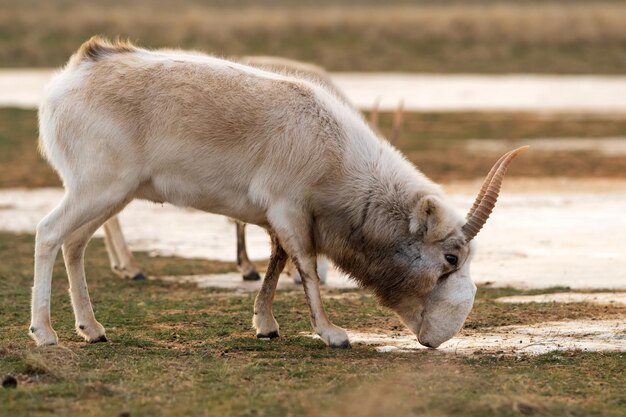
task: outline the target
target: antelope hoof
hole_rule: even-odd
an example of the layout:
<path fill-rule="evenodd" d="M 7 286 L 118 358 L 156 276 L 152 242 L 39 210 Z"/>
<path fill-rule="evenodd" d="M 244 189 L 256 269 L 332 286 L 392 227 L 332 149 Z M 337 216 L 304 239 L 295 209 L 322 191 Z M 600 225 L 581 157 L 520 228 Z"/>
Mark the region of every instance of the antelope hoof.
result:
<path fill-rule="evenodd" d="M 279 337 L 279 328 L 278 324 L 272 314 L 268 313 L 264 315 L 258 314 L 255 313 L 253 317 L 253 326 L 256 330 L 256 338 L 265 338 L 274 339 Z"/>
<path fill-rule="evenodd" d="M 348 339 L 338 344 L 334 344 L 328 345 L 332 348 L 345 349 L 351 349 L 351 344 Z"/>
<path fill-rule="evenodd" d="M 143 272 L 140 272 L 136 274 L 132 277 L 133 282 L 134 281 L 145 281 L 146 279 L 146 277 Z"/>
<path fill-rule="evenodd" d="M 105 343 L 109 341 L 107 337 L 104 335 L 103 335 L 98 338 L 94 340 L 90 340 L 87 342 L 91 344 L 100 343 Z"/>
<path fill-rule="evenodd" d="M 105 329 L 101 324 L 96 321 L 96 322 L 90 325 L 86 325 L 80 324 L 76 326 L 76 330 L 79 335 L 82 336 L 87 343 L 94 343 L 109 342 L 105 335 Z"/>
<path fill-rule="evenodd" d="M 265 334 L 261 333 L 257 333 L 256 336 L 257 338 L 262 339 L 275 339 L 280 337 L 279 332 L 276 330 Z"/>
<path fill-rule="evenodd" d="M 261 279 L 260 275 L 258 272 L 253 270 L 253 271 L 250 272 L 244 275 L 243 276 L 243 280 L 246 281 L 257 281 Z"/>
<path fill-rule="evenodd" d="M 39 327 L 31 326 L 29 329 L 29 334 L 34 340 L 39 347 L 44 346 L 52 346 L 58 344 L 58 337 L 55 331 L 50 327 L 47 328 L 43 327 Z"/>
<path fill-rule="evenodd" d="M 318 334 L 327 345 L 332 348 L 336 348 L 347 349 L 351 347 L 347 333 L 344 329 L 334 326 L 320 331 L 319 330 Z"/>

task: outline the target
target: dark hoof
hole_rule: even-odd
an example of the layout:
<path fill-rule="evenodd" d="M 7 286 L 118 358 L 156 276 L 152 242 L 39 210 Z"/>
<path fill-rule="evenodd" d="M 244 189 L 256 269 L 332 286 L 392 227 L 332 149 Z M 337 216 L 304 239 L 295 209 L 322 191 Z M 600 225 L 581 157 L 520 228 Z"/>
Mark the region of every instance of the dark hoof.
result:
<path fill-rule="evenodd" d="M 267 338 L 271 339 L 275 339 L 280 337 L 278 331 L 273 331 L 267 334 L 257 334 L 256 337 L 260 339 L 267 339 Z"/>
<path fill-rule="evenodd" d="M 261 279 L 260 275 L 257 271 L 253 271 L 245 275 L 243 275 L 243 280 L 246 281 L 257 281 Z"/>
<path fill-rule="evenodd" d="M 106 336 L 104 334 L 97 339 L 90 341 L 89 343 L 93 344 L 96 343 L 103 343 L 108 342 L 108 340 Z"/>
<path fill-rule="evenodd" d="M 134 276 L 132 278 L 133 281 L 142 281 L 146 280 L 146 276 L 141 272 L 139 273 L 138 273 Z"/>
<path fill-rule="evenodd" d="M 346 349 L 350 349 L 351 347 L 351 345 L 349 341 L 347 340 L 339 344 L 331 344 L 330 346 L 331 348 Z"/>
<path fill-rule="evenodd" d="M 6 389 L 15 388 L 17 388 L 18 383 L 17 379 L 13 376 L 11 375 L 7 375 L 2 381 L 2 387 Z"/>

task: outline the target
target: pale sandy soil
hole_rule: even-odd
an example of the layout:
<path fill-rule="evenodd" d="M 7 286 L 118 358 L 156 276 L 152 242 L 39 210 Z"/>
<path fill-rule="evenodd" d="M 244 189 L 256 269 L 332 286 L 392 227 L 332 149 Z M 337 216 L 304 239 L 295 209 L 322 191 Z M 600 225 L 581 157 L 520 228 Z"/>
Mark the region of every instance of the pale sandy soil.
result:
<path fill-rule="evenodd" d="M 527 75 L 452 75 L 389 73 L 336 73 L 331 75 L 334 82 L 359 109 L 370 109 L 375 100 L 380 99 L 380 109 L 385 110 L 395 109 L 399 100 L 404 100 L 405 109 L 412 111 L 529 111 L 552 112 L 626 112 L 626 76 L 549 76 Z M 0 70 L 0 106 L 12 106 L 32 108 L 37 107 L 44 86 L 52 73 L 51 69 Z"/>
<path fill-rule="evenodd" d="M 168 281 L 194 283 L 200 288 L 217 288 L 233 290 L 239 293 L 254 292 L 258 291 L 261 286 L 261 281 L 243 281 L 240 273 L 225 273 L 223 274 L 193 275 L 187 276 L 167 276 L 153 278 Z M 345 275 L 333 269 L 328 273 L 325 285 L 328 288 L 348 289 L 356 287 L 356 284 Z M 277 288 L 279 290 L 289 290 L 298 291 L 302 290 L 302 284 L 294 282 L 290 275 L 282 273 Z"/>
<path fill-rule="evenodd" d="M 501 297 L 496 299 L 497 302 L 508 303 L 545 303 L 549 302 L 564 303 L 573 303 L 582 302 L 598 304 L 619 304 L 626 305 L 626 292 L 604 292 L 600 293 L 561 293 L 543 294 L 528 296 L 517 296 Z"/>
<path fill-rule="evenodd" d="M 459 335 L 441 345 L 435 352 L 439 352 L 448 354 L 471 355 L 477 353 L 485 353 L 513 355 L 537 355 L 556 350 L 609 351 L 626 351 L 626 322 L 622 320 L 579 320 L 581 321 L 548 322 L 530 326 L 506 326 L 489 329 L 478 333 L 463 331 Z M 349 338 L 353 344 L 376 345 L 379 352 L 407 352 L 428 349 L 419 344 L 415 336 L 406 334 L 398 335 L 387 335 L 349 332 Z"/>
<path fill-rule="evenodd" d="M 478 252 L 472 263 L 472 276 L 477 283 L 489 283 L 499 286 L 513 286 L 521 288 L 540 288 L 553 287 L 626 289 L 626 184 L 626 180 L 543 181 L 507 180 L 497 207 L 488 223 L 478 237 Z M 235 228 L 226 218 L 164 205 L 135 201 L 121 213 L 121 222 L 132 249 L 147 251 L 157 254 L 233 261 L 235 257 Z M 62 198 L 62 189 L 6 189 L 0 191 L 0 230 L 33 234 L 36 225 Z M 450 184 L 446 186 L 452 201 L 462 214 L 472 203 L 480 182 Z M 253 259 L 266 258 L 269 254 L 268 238 L 263 230 L 257 227 L 248 226 L 249 253 Z M 334 271 L 330 273 L 329 286 L 344 286 L 350 283 Z"/>

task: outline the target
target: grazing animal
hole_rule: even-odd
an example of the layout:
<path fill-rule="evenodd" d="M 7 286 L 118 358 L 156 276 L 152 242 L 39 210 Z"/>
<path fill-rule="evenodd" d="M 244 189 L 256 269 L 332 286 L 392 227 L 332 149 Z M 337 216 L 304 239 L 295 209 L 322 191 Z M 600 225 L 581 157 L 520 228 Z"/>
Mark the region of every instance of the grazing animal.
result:
<path fill-rule="evenodd" d="M 247 56 L 236 59 L 236 61 L 270 71 L 305 78 L 321 84 L 349 105 L 349 101 L 332 81 L 329 74 L 321 67 L 311 64 L 279 57 L 263 56 Z M 136 280 L 145 280 L 145 274 L 130 250 L 123 234 L 119 220 L 116 215 L 104 223 L 105 241 L 112 271 L 125 278 Z M 247 251 L 245 233 L 245 223 L 235 220 L 237 245 L 236 262 L 244 281 L 254 281 L 259 280 L 260 276 L 254 264 L 250 261 Z M 396 144 L 401 128 L 403 113 L 403 104 L 402 101 L 394 114 L 390 142 Z M 318 272 L 321 283 L 325 283 L 328 269 L 328 261 L 323 257 L 318 257 Z M 378 104 L 377 100 L 370 114 L 370 124 L 374 129 L 379 130 Z M 289 261 L 285 269 L 293 278 L 295 283 L 301 283 L 301 277 Z"/>
<path fill-rule="evenodd" d="M 279 57 L 263 56 L 246 56 L 235 59 L 239 62 L 270 71 L 311 79 L 323 85 L 348 104 L 347 99 L 339 89 L 335 86 L 327 72 L 321 67 L 311 64 Z M 115 214 L 103 226 L 105 237 L 105 243 L 112 271 L 123 277 L 138 280 L 145 280 L 145 275 L 141 267 L 132 254 L 125 239 L 119 220 Z M 259 280 L 260 276 L 255 266 L 250 260 L 247 252 L 245 234 L 245 223 L 235 220 L 237 245 L 236 262 L 244 281 L 251 281 Z M 318 261 L 318 270 L 326 271 L 328 267 L 325 258 L 321 257 Z M 299 274 L 290 267 L 289 272 L 296 282 L 300 282 Z M 323 284 L 326 279 L 326 274 L 320 274 L 320 280 Z"/>
<path fill-rule="evenodd" d="M 360 114 L 319 84 L 204 55 L 173 51 L 150 51 L 125 43 L 110 43 L 94 37 L 82 45 L 47 87 L 39 110 L 41 150 L 61 176 L 66 192 L 61 202 L 37 225 L 34 280 L 30 334 L 39 346 L 59 343 L 50 321 L 50 293 L 54 260 L 61 247 L 68 275 L 77 332 L 89 342 L 107 341 L 105 330 L 94 315 L 87 288 L 83 260 L 85 246 L 95 230 L 135 198 L 196 208 L 264 227 L 271 235 L 272 249 L 268 269 L 254 304 L 253 324 L 258 337 L 277 337 L 280 330 L 271 310 L 278 277 L 290 256 L 300 273 L 314 331 L 331 347 L 350 347 L 347 331 L 332 324 L 322 306 L 315 258 L 323 254 L 364 287 L 374 292 L 381 304 L 393 310 L 425 346 L 436 347 L 458 332 L 471 309 L 476 289 L 468 270 L 474 250 L 473 240 L 486 221 L 495 204 L 500 185 L 509 163 L 522 149 L 509 152 L 495 164 L 466 219 L 458 215 L 437 185 L 430 181 L 386 141 L 376 136 Z"/>

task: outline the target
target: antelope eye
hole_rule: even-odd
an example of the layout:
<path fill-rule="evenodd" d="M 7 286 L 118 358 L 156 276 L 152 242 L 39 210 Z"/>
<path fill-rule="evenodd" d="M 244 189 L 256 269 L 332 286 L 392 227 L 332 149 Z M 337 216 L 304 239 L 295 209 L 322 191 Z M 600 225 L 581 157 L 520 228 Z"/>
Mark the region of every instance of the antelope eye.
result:
<path fill-rule="evenodd" d="M 448 254 L 446 254 L 445 257 L 446 260 L 450 265 L 455 266 L 457 265 L 458 261 L 458 257 L 454 255 Z"/>

